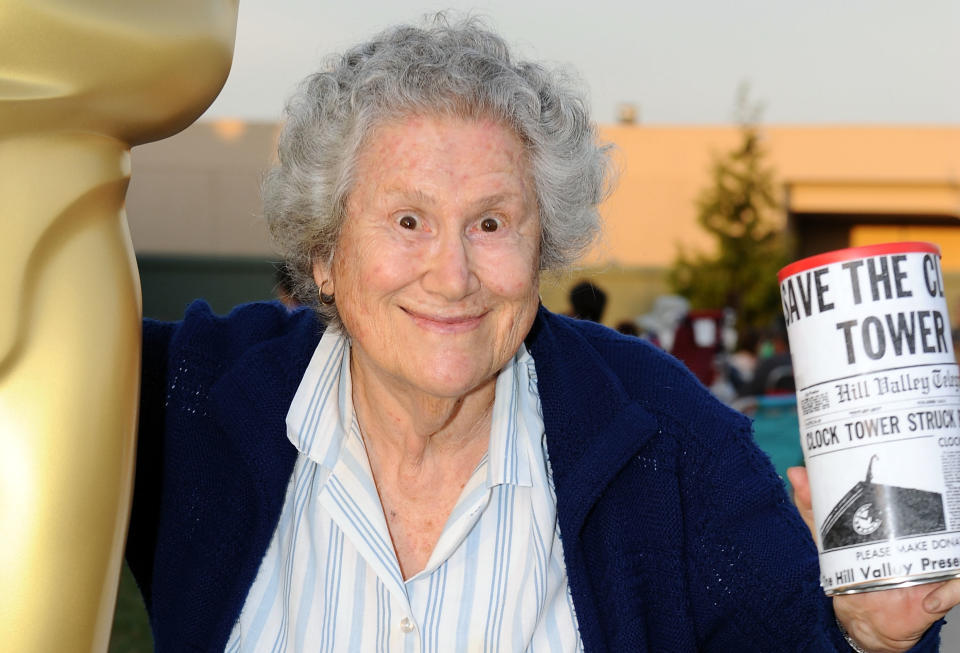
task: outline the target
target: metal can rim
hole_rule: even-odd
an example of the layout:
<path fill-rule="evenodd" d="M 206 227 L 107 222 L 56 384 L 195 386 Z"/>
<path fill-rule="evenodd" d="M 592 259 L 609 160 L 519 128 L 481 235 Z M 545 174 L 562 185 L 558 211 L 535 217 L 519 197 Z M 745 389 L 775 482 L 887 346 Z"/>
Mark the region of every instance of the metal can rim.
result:
<path fill-rule="evenodd" d="M 786 278 L 807 270 L 843 261 L 891 254 L 908 253 L 931 253 L 940 256 L 941 252 L 939 246 L 933 243 L 922 241 L 902 241 L 847 248 L 827 252 L 804 258 L 789 264 L 779 271 L 777 277 L 779 282 L 783 282 Z"/>
<path fill-rule="evenodd" d="M 868 581 L 840 586 L 836 588 L 825 589 L 824 593 L 828 596 L 835 596 L 871 592 L 910 587 L 918 585 L 947 581 L 960 577 L 960 570 L 946 573 L 935 572 L 922 575 L 892 577 L 878 581 Z"/>

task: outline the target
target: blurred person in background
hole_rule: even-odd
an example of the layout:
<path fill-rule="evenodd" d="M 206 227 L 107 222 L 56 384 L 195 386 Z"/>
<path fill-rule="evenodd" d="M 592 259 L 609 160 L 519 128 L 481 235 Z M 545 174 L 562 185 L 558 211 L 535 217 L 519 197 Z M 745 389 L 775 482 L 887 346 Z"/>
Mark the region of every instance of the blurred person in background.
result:
<path fill-rule="evenodd" d="M 137 476 L 127 555 L 146 602 L 158 651 L 438 650 L 537 651 L 848 651 L 852 638 L 868 651 L 935 651 L 941 617 L 960 597 L 958 582 L 831 598 L 820 590 L 817 552 L 806 526 L 751 437 L 749 420 L 715 400 L 677 360 L 647 343 L 593 323 L 552 314 L 539 304 L 539 272 L 566 268 L 590 245 L 600 226 L 597 207 L 607 192 L 609 159 L 569 74 L 513 58 L 503 40 L 474 19 L 450 25 L 442 18 L 424 27 L 395 27 L 327 62 L 289 103 L 276 167 L 265 184 L 265 213 L 293 276 L 296 298 L 312 308 L 289 311 L 277 303 L 250 304 L 219 318 L 204 303 L 194 303 L 180 323 L 146 322 Z"/>
<path fill-rule="evenodd" d="M 617 323 L 615 328 L 619 333 L 635 337 L 640 337 L 640 332 L 638 327 L 633 320 L 624 320 Z"/>
<path fill-rule="evenodd" d="M 728 370 L 728 376 L 738 395 L 743 396 L 748 394 L 747 389 L 754 376 L 757 362 L 757 352 L 760 340 L 757 330 L 748 326 L 738 337 L 735 349 L 727 358 Z"/>
<path fill-rule="evenodd" d="M 760 342 L 752 379 L 745 386 L 745 395 L 754 395 L 790 393 L 795 392 L 792 369 L 792 360 L 790 354 L 785 322 L 781 318 L 767 329 L 765 337 Z"/>
<path fill-rule="evenodd" d="M 607 295 L 603 290 L 591 282 L 583 281 L 572 287 L 569 293 L 570 311 L 569 315 L 578 319 L 587 320 L 600 323 L 607 303 Z"/>

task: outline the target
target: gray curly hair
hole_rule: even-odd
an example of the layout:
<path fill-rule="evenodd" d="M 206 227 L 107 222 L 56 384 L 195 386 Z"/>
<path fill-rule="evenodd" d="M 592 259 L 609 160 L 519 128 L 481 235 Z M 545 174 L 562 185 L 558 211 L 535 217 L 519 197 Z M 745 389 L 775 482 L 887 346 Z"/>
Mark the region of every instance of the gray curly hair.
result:
<path fill-rule="evenodd" d="M 286 119 L 278 144 L 279 162 L 267 174 L 263 189 L 265 219 L 293 278 L 294 294 L 300 302 L 314 307 L 329 323 L 340 324 L 335 305 L 322 305 L 312 271 L 315 261 L 331 262 L 344 218 L 347 198 L 353 184 L 355 163 L 367 135 L 379 124 L 413 115 L 444 115 L 465 118 L 494 118 L 513 128 L 528 152 L 538 204 L 541 230 L 540 269 L 559 269 L 571 264 L 590 246 L 600 231 L 599 204 L 610 191 L 610 145 L 600 144 L 585 101 L 568 74 L 530 62 L 514 61 L 504 40 L 473 17 L 452 24 L 440 14 L 426 27 L 397 26 L 329 60 L 322 70 L 306 78 L 286 106 Z"/>

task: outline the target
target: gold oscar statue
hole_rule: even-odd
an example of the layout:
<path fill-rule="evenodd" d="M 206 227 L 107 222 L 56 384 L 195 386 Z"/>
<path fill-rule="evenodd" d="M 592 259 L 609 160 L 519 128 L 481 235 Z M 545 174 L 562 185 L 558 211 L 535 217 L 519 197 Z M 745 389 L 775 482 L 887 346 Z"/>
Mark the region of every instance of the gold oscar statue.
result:
<path fill-rule="evenodd" d="M 107 650 L 131 497 L 140 359 L 141 291 L 124 211 L 131 146 L 167 137 L 188 126 L 208 107 L 224 83 L 232 60 L 238 0 L 0 0 L 0 651 L 21 653 Z"/>

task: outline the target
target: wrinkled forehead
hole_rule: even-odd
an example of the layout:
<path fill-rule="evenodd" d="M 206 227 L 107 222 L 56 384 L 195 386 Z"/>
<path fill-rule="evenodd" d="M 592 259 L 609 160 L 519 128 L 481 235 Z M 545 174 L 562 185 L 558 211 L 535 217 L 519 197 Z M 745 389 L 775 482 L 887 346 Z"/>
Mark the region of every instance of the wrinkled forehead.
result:
<path fill-rule="evenodd" d="M 355 174 L 357 170 L 358 162 L 368 154 L 376 156 L 384 146 L 386 141 L 407 130 L 414 131 L 418 124 L 435 121 L 456 128 L 460 126 L 466 129 L 481 127 L 497 131 L 505 143 L 512 141 L 518 145 L 516 152 L 519 159 L 518 163 L 523 172 L 521 181 L 526 189 L 536 198 L 536 189 L 532 165 L 530 148 L 514 125 L 509 121 L 489 113 L 458 114 L 444 111 L 416 110 L 390 112 L 361 127 L 364 132 L 356 134 L 355 147 L 348 175 L 354 180 L 347 188 L 344 199 L 348 199 L 353 186 L 356 182 Z"/>

